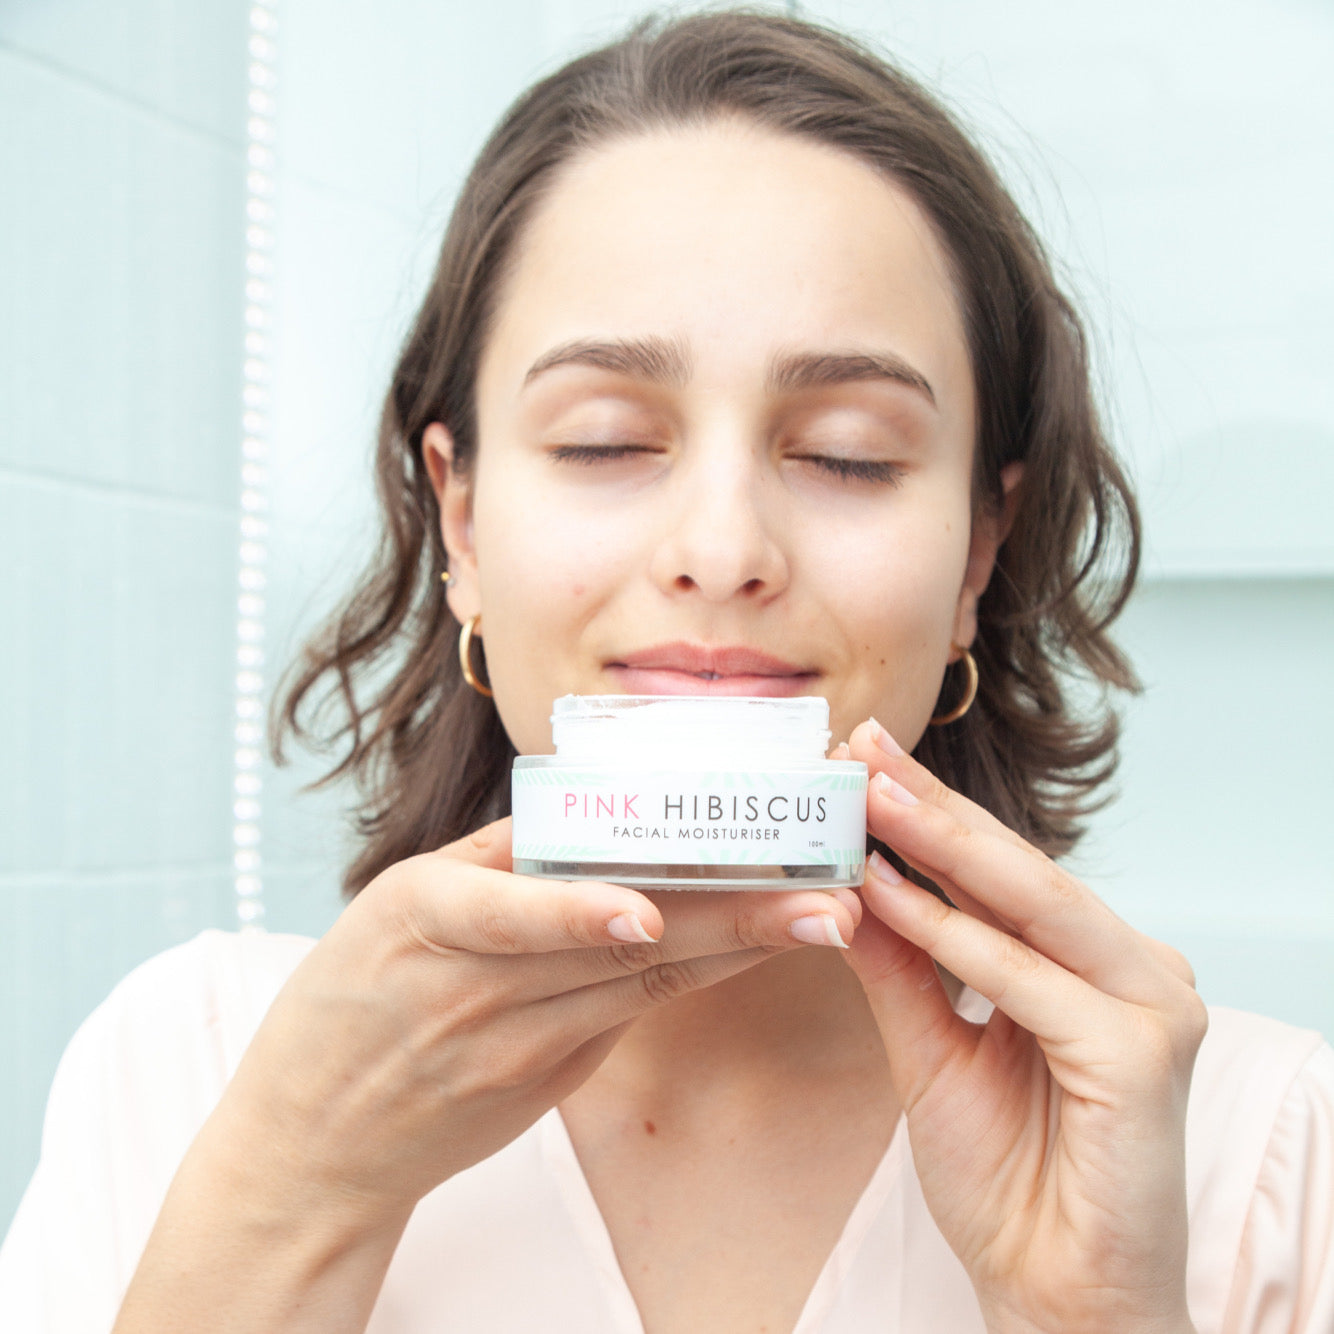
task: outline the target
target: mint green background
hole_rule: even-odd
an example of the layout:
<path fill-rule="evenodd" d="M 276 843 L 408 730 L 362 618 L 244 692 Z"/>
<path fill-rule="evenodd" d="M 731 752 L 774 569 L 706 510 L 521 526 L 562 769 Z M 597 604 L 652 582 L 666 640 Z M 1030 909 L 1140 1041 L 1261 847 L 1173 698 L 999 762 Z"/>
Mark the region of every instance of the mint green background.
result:
<path fill-rule="evenodd" d="M 1129 710 L 1121 801 L 1099 818 L 1075 865 L 1126 917 L 1189 953 L 1206 996 L 1334 1031 L 1334 858 L 1330 857 L 1334 634 L 1334 323 L 1334 9 L 1297 0 L 1129 0 L 1117 7 L 972 0 L 833 0 L 797 8 L 866 31 L 938 84 L 988 139 L 1091 314 L 1099 378 L 1145 499 L 1149 574 L 1123 625 L 1149 689 Z M 42 1105 L 57 1056 L 75 1025 L 134 963 L 208 925 L 230 925 L 231 731 L 238 470 L 247 5 L 219 0 L 5 0 L 0 18 L 0 646 L 0 1228 L 35 1163 Z M 367 460 L 380 393 L 463 170 L 500 108 L 532 77 L 641 9 L 611 0 L 509 0 L 481 7 L 417 0 L 287 1 L 280 12 L 276 428 L 267 646 L 275 668 L 334 597 L 370 540 Z M 320 932 L 334 916 L 345 841 L 338 794 L 298 799 L 310 763 L 265 779 L 266 908 L 272 929 Z"/>

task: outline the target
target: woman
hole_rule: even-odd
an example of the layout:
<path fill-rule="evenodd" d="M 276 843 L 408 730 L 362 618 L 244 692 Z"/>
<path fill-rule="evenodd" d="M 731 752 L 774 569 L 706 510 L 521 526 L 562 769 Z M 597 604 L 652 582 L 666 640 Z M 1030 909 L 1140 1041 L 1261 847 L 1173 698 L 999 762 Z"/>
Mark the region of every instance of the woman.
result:
<path fill-rule="evenodd" d="M 714 15 L 643 30 L 564 69 L 520 99 L 485 149 L 463 193 L 387 403 L 378 468 L 387 531 L 380 558 L 293 683 L 285 721 L 331 672 L 351 713 L 344 764 L 369 785 L 352 903 L 321 942 L 208 936 L 143 968 L 77 1037 L 53 1093 L 45 1156 L 6 1251 L 7 1279 L 37 1328 L 61 1328 L 70 1250 L 99 1296 L 83 1304 L 118 1329 L 712 1331 L 1327 1331 L 1334 1321 L 1329 1180 L 1334 1057 L 1318 1037 L 1240 1015 L 1207 1020 L 1182 957 L 1132 930 L 1055 863 L 1111 764 L 1114 721 L 1077 718 L 1062 685 L 1073 667 L 1121 688 L 1133 678 L 1104 631 L 1130 591 L 1138 533 L 1132 499 L 1094 419 L 1079 329 L 1031 234 L 978 154 L 922 91 L 841 38 L 777 17 Z M 511 873 L 505 793 L 513 754 L 548 750 L 551 701 L 564 693 L 823 694 L 847 752 L 872 770 L 867 830 L 876 847 L 862 892 L 651 895 L 611 884 L 534 882 Z"/>

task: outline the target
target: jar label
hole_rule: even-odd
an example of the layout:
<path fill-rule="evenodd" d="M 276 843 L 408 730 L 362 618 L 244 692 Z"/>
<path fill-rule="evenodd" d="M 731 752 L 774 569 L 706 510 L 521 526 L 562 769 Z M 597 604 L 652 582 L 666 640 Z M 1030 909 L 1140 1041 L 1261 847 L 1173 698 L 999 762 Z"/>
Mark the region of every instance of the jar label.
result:
<path fill-rule="evenodd" d="M 864 766 L 784 770 L 654 770 L 649 772 L 556 764 L 514 768 L 512 777 L 513 853 L 516 860 L 661 865 L 861 865 L 865 851 L 867 778 Z"/>

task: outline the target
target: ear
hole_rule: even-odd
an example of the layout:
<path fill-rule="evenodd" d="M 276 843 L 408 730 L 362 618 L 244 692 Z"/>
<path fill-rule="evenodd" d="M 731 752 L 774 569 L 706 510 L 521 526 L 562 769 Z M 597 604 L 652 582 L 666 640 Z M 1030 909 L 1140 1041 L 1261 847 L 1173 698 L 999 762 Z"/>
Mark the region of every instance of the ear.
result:
<path fill-rule="evenodd" d="M 427 426 L 422 437 L 423 457 L 436 498 L 440 515 L 441 535 L 447 554 L 450 579 L 446 587 L 446 597 L 451 610 L 460 623 L 481 612 L 473 531 L 471 476 L 456 470 L 454 462 L 454 445 L 451 433 L 438 421 Z"/>
<path fill-rule="evenodd" d="M 973 519 L 968 560 L 957 606 L 953 634 L 953 642 L 966 648 L 971 646 L 977 634 L 977 605 L 991 578 L 999 550 L 1010 530 L 1017 511 L 1024 466 L 1022 462 L 1014 462 L 1002 468 L 1000 476 L 1003 492 L 1000 508 L 981 508 Z"/>

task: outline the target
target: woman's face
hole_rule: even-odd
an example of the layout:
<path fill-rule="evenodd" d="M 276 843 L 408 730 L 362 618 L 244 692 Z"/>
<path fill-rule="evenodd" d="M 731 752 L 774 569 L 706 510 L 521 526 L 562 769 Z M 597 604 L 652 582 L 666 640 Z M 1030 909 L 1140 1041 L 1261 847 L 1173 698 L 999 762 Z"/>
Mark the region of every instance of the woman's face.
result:
<path fill-rule="evenodd" d="M 449 433 L 433 425 L 424 438 L 453 576 L 447 594 L 460 620 L 480 612 L 486 666 L 503 723 L 520 753 L 549 751 L 552 699 L 567 693 L 825 695 L 836 741 L 873 713 L 906 745 L 920 738 L 935 704 L 953 642 L 972 642 L 976 600 L 991 573 L 1001 522 L 970 513 L 974 396 L 964 331 L 941 248 L 912 199 L 866 166 L 825 147 L 736 122 L 619 139 L 571 163 L 525 229 L 480 365 L 477 389 L 478 455 L 466 478 L 449 472 Z"/>

